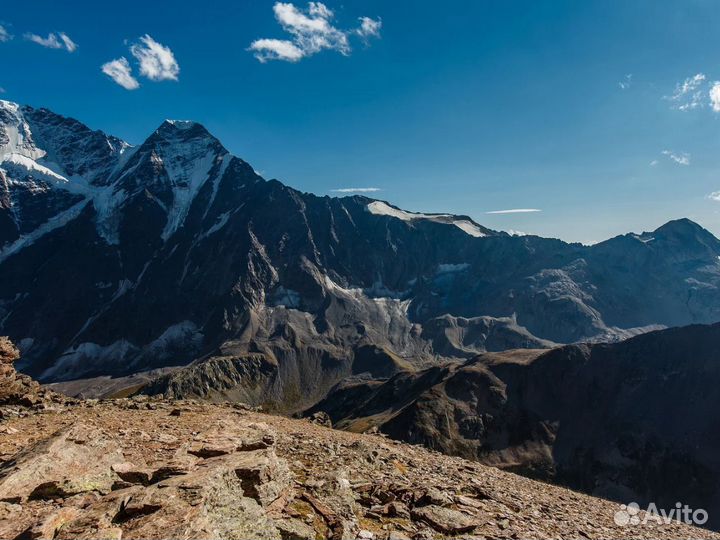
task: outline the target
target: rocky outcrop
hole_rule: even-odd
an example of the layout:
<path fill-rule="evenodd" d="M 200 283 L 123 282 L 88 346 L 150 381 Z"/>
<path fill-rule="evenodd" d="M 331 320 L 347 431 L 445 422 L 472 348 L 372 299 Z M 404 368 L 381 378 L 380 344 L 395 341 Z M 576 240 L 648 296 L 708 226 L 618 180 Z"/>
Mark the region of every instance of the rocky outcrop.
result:
<path fill-rule="evenodd" d="M 669 506 L 678 501 L 708 510 L 713 527 L 720 512 L 720 443 L 716 428 L 716 411 L 720 409 L 720 398 L 715 390 L 720 384 L 720 324 L 708 326 L 698 325 L 649 333 L 619 343 L 564 346 L 549 351 L 525 350 L 486 353 L 464 363 L 449 364 L 409 373 L 400 373 L 383 382 L 349 379 L 338 385 L 325 400 L 309 410 L 309 414 L 328 413 L 335 427 L 354 431 L 379 430 L 388 436 L 539 478 L 560 483 L 603 497 Z"/>
<path fill-rule="evenodd" d="M 393 540 L 461 537 L 466 538 L 718 538 L 717 534 L 675 522 L 668 524 L 617 525 L 613 519 L 620 505 L 531 480 L 490 467 L 375 436 L 336 431 L 313 422 L 260 414 L 240 405 L 162 400 L 141 396 L 108 401 L 86 401 L 2 421 L 6 434 L 0 437 L 0 537 L 18 540 L 28 538 L 80 539 L 84 538 L 145 539 L 332 539 Z"/>
<path fill-rule="evenodd" d="M 19 373 L 15 370 L 14 363 L 20 357 L 18 349 L 7 337 L 0 336 L 0 418 L 16 415 L 27 414 L 25 409 L 43 409 L 51 407 L 55 404 L 61 404 L 72 400 L 45 388 L 30 377 Z"/>

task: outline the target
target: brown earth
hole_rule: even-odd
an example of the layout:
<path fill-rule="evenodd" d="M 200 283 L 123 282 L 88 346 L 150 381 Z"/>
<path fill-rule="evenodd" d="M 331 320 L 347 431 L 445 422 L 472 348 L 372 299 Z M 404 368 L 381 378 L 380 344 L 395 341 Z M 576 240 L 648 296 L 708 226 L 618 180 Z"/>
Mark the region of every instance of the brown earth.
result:
<path fill-rule="evenodd" d="M 33 538 L 276 538 L 439 538 L 453 536 L 485 538 L 720 538 L 716 533 L 679 524 L 617 527 L 612 520 L 619 505 L 458 458 L 451 457 L 381 437 L 337 431 L 314 423 L 259 413 L 239 405 L 157 400 L 141 398 L 80 402 L 48 409 L 15 409 L 0 425 L 0 538 L 14 539 Z"/>

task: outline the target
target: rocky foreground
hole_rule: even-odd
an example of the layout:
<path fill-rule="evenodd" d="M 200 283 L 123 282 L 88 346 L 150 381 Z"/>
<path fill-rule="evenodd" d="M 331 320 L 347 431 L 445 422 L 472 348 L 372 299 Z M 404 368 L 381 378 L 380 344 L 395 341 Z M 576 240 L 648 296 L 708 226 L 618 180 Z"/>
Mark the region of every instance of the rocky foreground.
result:
<path fill-rule="evenodd" d="M 473 463 L 380 437 L 337 431 L 312 422 L 262 414 L 239 405 L 159 400 L 142 397 L 109 401 L 40 402 L 31 407 L 4 405 L 0 425 L 0 538 L 7 539 L 233 538 L 302 539 L 337 538 L 387 539 L 463 537 L 472 538 L 719 538 L 720 534 L 679 524 L 616 526 L 613 517 L 619 505 Z"/>
<path fill-rule="evenodd" d="M 67 399 L 14 372 L 13 363 L 19 354 L 9 341 L 0 337 L 0 539 L 277 539 L 425 539 L 450 537 L 479 538 L 720 538 L 717 533 L 677 523 L 617 526 L 613 521 L 619 505 L 542 483 L 459 458 L 450 457 L 379 436 L 338 431 L 325 426 L 328 416 L 318 412 L 310 421 L 263 414 L 241 404 L 216 404 L 142 396 L 104 401 Z"/>

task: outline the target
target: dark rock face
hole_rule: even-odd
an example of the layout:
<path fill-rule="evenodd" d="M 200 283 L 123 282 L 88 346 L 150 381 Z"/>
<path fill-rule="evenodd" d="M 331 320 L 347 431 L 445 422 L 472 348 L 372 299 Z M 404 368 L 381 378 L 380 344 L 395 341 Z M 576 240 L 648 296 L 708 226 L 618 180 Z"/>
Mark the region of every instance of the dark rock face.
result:
<path fill-rule="evenodd" d="M 649 333 L 615 344 L 571 345 L 545 351 L 522 350 L 483 354 L 460 365 L 437 367 L 412 373 L 400 372 L 385 382 L 348 380 L 336 388 L 309 413 L 327 412 L 336 427 L 364 432 L 374 426 L 392 437 L 560 483 L 603 497 L 671 507 L 678 501 L 707 510 L 711 516 L 720 513 L 720 436 L 716 426 L 720 397 L 716 390 L 720 382 L 720 324 L 690 326 Z"/>
<path fill-rule="evenodd" d="M 410 213 L 364 197 L 329 198 L 305 194 L 257 175 L 249 164 L 231 155 L 199 123 L 166 121 L 141 145 L 134 147 L 49 111 L 0 102 L 0 330 L 17 342 L 23 354 L 18 368 L 46 382 L 106 375 L 123 375 L 165 366 L 193 364 L 194 381 L 186 374 L 164 382 L 198 395 L 215 391 L 230 395 L 229 380 L 244 384 L 242 358 L 264 358 L 263 380 L 277 400 L 297 410 L 313 405 L 336 383 L 352 374 L 376 378 L 436 364 L 439 356 L 463 361 L 481 352 L 520 347 L 539 348 L 581 340 L 620 339 L 653 327 L 720 320 L 720 241 L 692 221 L 671 222 L 652 233 L 622 236 L 592 247 L 536 237 L 514 237 L 486 229 L 464 216 Z"/>

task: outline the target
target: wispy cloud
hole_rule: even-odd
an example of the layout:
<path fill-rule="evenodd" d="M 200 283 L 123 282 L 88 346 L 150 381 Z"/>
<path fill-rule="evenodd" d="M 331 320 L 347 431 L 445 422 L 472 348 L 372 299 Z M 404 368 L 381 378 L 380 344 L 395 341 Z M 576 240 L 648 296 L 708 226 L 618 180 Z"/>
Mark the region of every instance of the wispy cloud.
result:
<path fill-rule="evenodd" d="M 691 157 L 689 153 L 681 152 L 676 152 L 669 150 L 663 150 L 662 154 L 666 156 L 674 162 L 679 165 L 687 166 L 690 165 L 690 161 Z"/>
<path fill-rule="evenodd" d="M 6 91 L 4 87 L 0 87 L 0 94 L 2 94 L 6 93 Z"/>
<path fill-rule="evenodd" d="M 173 80 L 177 81 L 180 69 L 173 52 L 170 48 L 155 41 L 151 36 L 146 34 L 145 36 L 141 37 L 138 43 L 133 44 L 130 48 L 131 54 L 136 58 L 139 63 L 141 76 L 142 75 L 153 81 Z"/>
<path fill-rule="evenodd" d="M 23 34 L 25 39 L 47 48 L 56 49 L 64 49 L 68 52 L 72 53 L 78 48 L 77 44 L 66 34 L 63 32 L 54 33 L 49 33 L 46 38 L 36 34 L 30 33 Z"/>
<path fill-rule="evenodd" d="M 7 42 L 13 39 L 14 36 L 12 35 L 5 25 L 0 24 L 0 42 Z"/>
<path fill-rule="evenodd" d="M 329 190 L 332 192 L 341 193 L 362 193 L 377 192 L 382 191 L 381 188 L 373 187 L 352 187 L 350 188 L 341 188 Z"/>
<path fill-rule="evenodd" d="M 348 37 L 350 33 L 355 33 L 366 39 L 370 37 L 379 37 L 381 21 L 364 17 L 360 17 L 360 28 L 353 30 L 342 30 L 333 25 L 334 13 L 322 2 L 310 2 L 304 11 L 291 3 L 277 2 L 273 5 L 274 16 L 285 32 L 289 33 L 292 39 L 281 39 L 263 38 L 253 41 L 248 48 L 260 62 L 279 60 L 295 62 L 324 50 L 333 50 L 344 55 L 350 55 L 351 49 Z"/>
<path fill-rule="evenodd" d="M 380 30 L 382 26 L 382 22 L 379 18 L 376 20 L 369 17 L 364 16 L 359 18 L 360 22 L 360 27 L 355 30 L 355 33 L 365 39 L 372 37 L 380 37 Z"/>
<path fill-rule="evenodd" d="M 486 214 L 507 214 L 524 213 L 528 213 L 541 212 L 541 209 L 531 208 L 518 208 L 516 209 L 510 209 L 490 211 L 486 212 Z"/>
<path fill-rule="evenodd" d="M 659 163 L 660 162 L 656 159 L 655 159 L 650 162 L 650 166 L 654 167 L 658 165 Z"/>
<path fill-rule="evenodd" d="M 673 108 L 683 111 L 693 110 L 705 106 L 705 101 L 706 93 L 703 87 L 706 81 L 706 75 L 703 73 L 698 73 L 693 76 L 687 78 L 682 82 L 677 84 L 672 95 L 665 97 L 673 103 Z"/>
<path fill-rule="evenodd" d="M 623 80 L 621 80 L 618 84 L 619 88 L 623 90 L 625 90 L 629 88 L 632 84 L 632 79 L 633 75 L 631 74 L 626 74 Z"/>
<path fill-rule="evenodd" d="M 255 57 L 263 63 L 269 60 L 282 60 L 292 62 L 298 61 L 305 56 L 305 52 L 292 42 L 287 40 L 271 39 L 258 39 L 251 43 L 250 50 L 255 51 Z"/>
<path fill-rule="evenodd" d="M 716 191 L 711 193 L 706 197 L 709 199 L 718 202 L 720 202 L 720 191 Z"/>
<path fill-rule="evenodd" d="M 102 65 L 101 70 L 116 83 L 127 90 L 136 90 L 140 85 L 136 78 L 132 74 L 132 70 L 127 59 L 124 57 L 113 60 Z"/>

